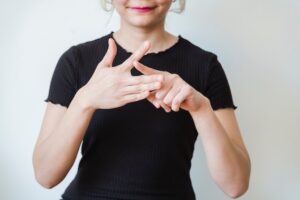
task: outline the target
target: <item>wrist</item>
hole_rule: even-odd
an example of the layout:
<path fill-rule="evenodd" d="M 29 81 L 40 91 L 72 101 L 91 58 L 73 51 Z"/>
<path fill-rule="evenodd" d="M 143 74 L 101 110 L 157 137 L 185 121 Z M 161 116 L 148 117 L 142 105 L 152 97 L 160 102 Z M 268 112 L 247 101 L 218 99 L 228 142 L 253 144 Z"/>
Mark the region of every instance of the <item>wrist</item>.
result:
<path fill-rule="evenodd" d="M 76 103 L 79 107 L 85 111 L 95 112 L 94 111 L 96 110 L 89 102 L 87 98 L 87 94 L 86 91 L 87 93 L 85 86 L 84 86 L 80 88 L 75 95 L 74 100 L 75 98 Z"/>
<path fill-rule="evenodd" d="M 202 104 L 198 109 L 194 111 L 190 111 L 190 114 L 194 120 L 196 117 L 197 119 L 201 118 L 201 119 L 209 117 L 213 112 L 213 110 L 210 103 L 209 99 L 206 97 L 205 97 Z"/>

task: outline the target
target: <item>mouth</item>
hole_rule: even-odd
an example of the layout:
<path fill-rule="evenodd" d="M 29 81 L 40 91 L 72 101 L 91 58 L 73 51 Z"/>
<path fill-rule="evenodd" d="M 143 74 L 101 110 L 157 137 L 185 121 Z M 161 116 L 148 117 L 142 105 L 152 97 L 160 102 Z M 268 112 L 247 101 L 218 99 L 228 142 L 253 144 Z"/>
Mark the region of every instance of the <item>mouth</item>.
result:
<path fill-rule="evenodd" d="M 140 13 L 146 13 L 150 12 L 155 9 L 155 7 L 145 6 L 132 6 L 134 7 L 130 7 L 128 8 L 134 11 Z"/>

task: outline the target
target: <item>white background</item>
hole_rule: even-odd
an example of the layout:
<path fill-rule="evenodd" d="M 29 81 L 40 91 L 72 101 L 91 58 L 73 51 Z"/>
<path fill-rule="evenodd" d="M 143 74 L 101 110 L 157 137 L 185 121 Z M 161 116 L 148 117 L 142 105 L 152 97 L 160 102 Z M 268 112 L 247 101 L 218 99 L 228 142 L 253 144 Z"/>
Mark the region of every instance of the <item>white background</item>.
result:
<path fill-rule="evenodd" d="M 297 200 L 300 195 L 300 84 L 300 1 L 296 0 L 218 0 L 187 0 L 186 13 L 179 15 L 170 12 L 167 22 L 167 29 L 177 35 L 179 34 L 203 48 L 217 54 L 229 80 L 235 103 L 239 107 L 236 111 L 243 136 L 252 160 L 252 171 L 250 187 L 247 193 L 239 199 L 252 200 Z M 39 199 L 48 200 L 58 199 L 75 174 L 79 157 L 65 180 L 51 190 L 43 189 L 34 179 L 32 164 L 32 153 L 46 106 L 44 100 L 47 95 L 51 76 L 55 65 L 60 55 L 72 45 L 98 38 L 118 28 L 118 17 L 116 12 L 106 27 L 110 15 L 102 10 L 98 0 L 47 0 L 0 0 L 0 80 L 1 94 L 0 107 L 1 111 L 0 122 L 0 199 L 7 200 Z M 200 139 L 196 143 L 191 173 L 194 188 L 198 199 L 211 200 L 229 199 L 212 181 L 208 173 Z"/>

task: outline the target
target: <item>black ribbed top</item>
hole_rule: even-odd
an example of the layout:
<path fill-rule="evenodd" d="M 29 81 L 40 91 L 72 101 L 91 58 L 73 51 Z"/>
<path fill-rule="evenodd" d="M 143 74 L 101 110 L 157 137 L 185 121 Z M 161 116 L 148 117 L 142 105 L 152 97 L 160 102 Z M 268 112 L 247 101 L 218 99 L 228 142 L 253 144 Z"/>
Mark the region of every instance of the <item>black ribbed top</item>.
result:
<path fill-rule="evenodd" d="M 156 109 L 147 99 L 128 104 L 119 108 L 111 109 L 99 109 L 95 111 L 84 137 L 81 151 L 82 155 L 76 176 L 66 189 L 62 196 L 64 199 L 83 200 L 124 199 L 137 200 L 194 200 L 195 196 L 190 177 L 191 160 L 193 156 L 194 146 L 197 136 L 197 132 L 190 114 L 184 110 L 177 112 L 166 113 L 162 108 Z M 233 102 L 229 85 L 224 71 L 215 54 L 201 49 L 179 35 L 179 40 L 171 47 L 161 52 L 146 54 L 139 62 L 156 69 L 176 73 L 197 90 L 210 99 L 213 110 L 227 107 L 236 108 Z M 78 89 L 87 83 L 96 67 L 103 57 L 108 47 L 108 38 L 113 36 L 113 31 L 103 37 L 90 41 L 72 46 L 62 54 L 56 65 L 51 81 L 48 96 L 45 100 L 68 107 Z M 120 64 L 132 54 L 117 43 L 117 53 L 113 66 Z M 135 76 L 140 74 L 134 67 L 131 72 Z"/>

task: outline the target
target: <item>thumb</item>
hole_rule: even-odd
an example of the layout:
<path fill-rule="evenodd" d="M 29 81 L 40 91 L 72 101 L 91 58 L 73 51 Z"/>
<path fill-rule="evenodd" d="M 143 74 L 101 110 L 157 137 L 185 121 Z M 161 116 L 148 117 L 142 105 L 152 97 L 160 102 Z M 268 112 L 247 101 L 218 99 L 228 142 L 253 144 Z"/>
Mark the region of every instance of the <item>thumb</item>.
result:
<path fill-rule="evenodd" d="M 117 48 L 115 43 L 113 39 L 111 38 L 109 38 L 108 43 L 108 48 L 106 53 L 101 62 L 103 63 L 105 67 L 112 67 L 113 62 L 117 52 Z"/>

